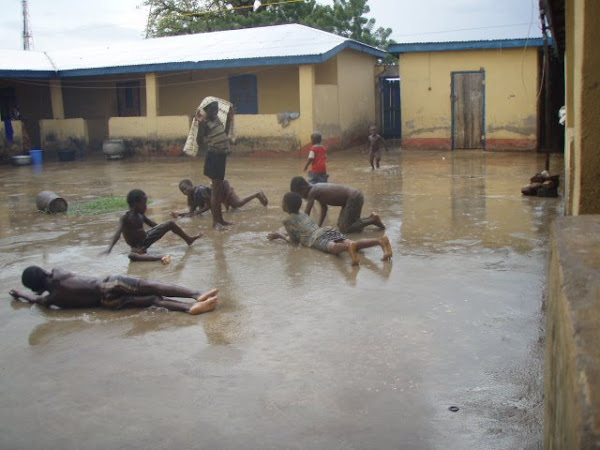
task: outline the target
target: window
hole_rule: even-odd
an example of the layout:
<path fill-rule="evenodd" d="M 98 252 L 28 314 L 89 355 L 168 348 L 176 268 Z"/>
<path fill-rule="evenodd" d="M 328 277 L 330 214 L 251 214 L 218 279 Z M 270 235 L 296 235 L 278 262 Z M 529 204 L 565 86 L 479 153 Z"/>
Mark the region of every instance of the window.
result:
<path fill-rule="evenodd" d="M 256 75 L 239 75 L 229 77 L 230 98 L 236 109 L 236 113 L 243 114 L 258 114 L 257 87 L 257 79 Z"/>

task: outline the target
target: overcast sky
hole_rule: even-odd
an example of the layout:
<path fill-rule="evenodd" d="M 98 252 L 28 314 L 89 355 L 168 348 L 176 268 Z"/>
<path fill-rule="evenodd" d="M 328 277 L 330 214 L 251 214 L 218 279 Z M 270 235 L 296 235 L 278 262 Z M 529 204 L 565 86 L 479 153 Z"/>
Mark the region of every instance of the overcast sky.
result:
<path fill-rule="evenodd" d="M 393 29 L 392 38 L 397 42 L 467 40 L 536 37 L 541 36 L 536 0 L 369 0 L 370 16 L 376 19 L 376 25 Z M 33 50 L 44 51 L 143 39 L 148 11 L 141 0 L 104 0 L 92 2 L 84 0 L 28 0 L 30 21 L 33 38 Z M 22 49 L 23 41 L 22 0 L 0 0 L 0 28 L 4 31 L 0 49 Z"/>

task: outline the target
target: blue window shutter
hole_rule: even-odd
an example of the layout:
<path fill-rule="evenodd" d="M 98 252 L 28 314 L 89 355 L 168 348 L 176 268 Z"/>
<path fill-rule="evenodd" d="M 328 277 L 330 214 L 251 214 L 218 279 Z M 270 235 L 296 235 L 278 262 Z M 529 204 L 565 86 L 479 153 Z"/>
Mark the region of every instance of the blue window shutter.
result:
<path fill-rule="evenodd" d="M 256 75 L 239 75 L 229 77 L 230 101 L 235 105 L 236 113 L 243 114 L 258 114 L 257 85 L 257 79 Z"/>

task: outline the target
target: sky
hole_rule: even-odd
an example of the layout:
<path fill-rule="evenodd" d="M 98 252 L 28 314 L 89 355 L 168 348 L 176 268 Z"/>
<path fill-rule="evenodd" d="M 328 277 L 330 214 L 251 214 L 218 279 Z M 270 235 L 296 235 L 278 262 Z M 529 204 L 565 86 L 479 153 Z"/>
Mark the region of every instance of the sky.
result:
<path fill-rule="evenodd" d="M 398 42 L 420 42 L 539 37 L 541 33 L 538 14 L 537 0 L 368 0 L 371 11 L 368 15 L 376 20 L 376 27 L 392 28 L 391 38 Z M 33 37 L 33 50 L 44 51 L 101 45 L 123 41 L 139 40 L 144 38 L 148 11 L 142 0 L 104 0 L 93 2 L 82 0 L 28 0 L 30 24 Z M 0 49 L 23 49 L 23 29 L 22 0 L 0 0 L 0 27 L 3 31 L 3 39 L 0 43 Z M 332 3 L 327 0 L 320 0 L 321 3 Z"/>

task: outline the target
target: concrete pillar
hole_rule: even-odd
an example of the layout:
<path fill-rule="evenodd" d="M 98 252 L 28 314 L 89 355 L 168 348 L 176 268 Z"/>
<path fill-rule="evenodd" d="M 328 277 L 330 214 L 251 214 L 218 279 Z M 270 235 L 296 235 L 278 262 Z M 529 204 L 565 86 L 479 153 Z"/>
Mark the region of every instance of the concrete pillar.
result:
<path fill-rule="evenodd" d="M 573 114 L 572 121 L 568 121 L 568 126 L 573 126 L 572 144 L 567 141 L 567 152 L 566 159 L 570 165 L 572 191 L 569 195 L 570 210 L 573 215 L 588 214 L 600 214 L 600 185 L 599 181 L 600 167 L 600 128 L 597 121 L 600 115 L 600 53 L 597 46 L 600 41 L 600 29 L 597 25 L 600 18 L 600 3 L 596 0 L 575 0 L 567 3 L 567 33 L 568 51 L 573 52 L 566 57 L 573 61 L 568 63 L 568 76 L 572 76 L 572 88 L 568 81 L 567 88 L 572 90 L 572 103 L 572 111 L 567 110 L 567 115 Z"/>
<path fill-rule="evenodd" d="M 54 119 L 65 119 L 62 91 L 61 81 L 58 79 L 52 79 L 49 84 L 51 101 L 52 117 Z"/>
<path fill-rule="evenodd" d="M 155 73 L 148 73 L 145 75 L 146 95 L 146 117 L 157 117 L 159 114 L 159 99 L 158 82 Z"/>
<path fill-rule="evenodd" d="M 299 69 L 299 89 L 300 111 L 300 134 L 299 139 L 302 147 L 310 143 L 310 137 L 314 130 L 314 98 L 315 76 L 314 65 L 301 65 Z"/>

